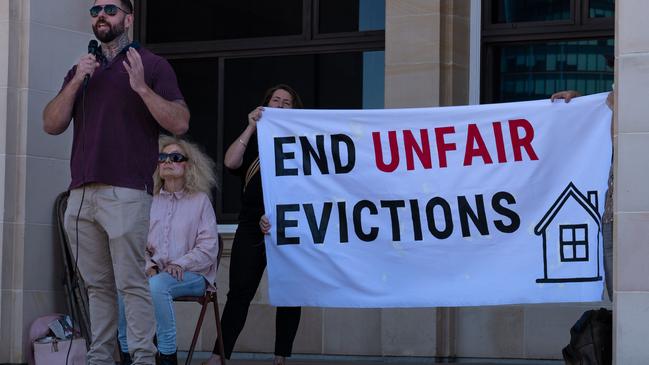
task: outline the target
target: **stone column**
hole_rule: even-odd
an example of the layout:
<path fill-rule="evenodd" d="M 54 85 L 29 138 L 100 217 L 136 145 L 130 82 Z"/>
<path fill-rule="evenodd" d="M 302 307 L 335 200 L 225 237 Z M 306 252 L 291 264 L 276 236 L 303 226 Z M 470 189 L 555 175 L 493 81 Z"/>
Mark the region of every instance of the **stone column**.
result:
<path fill-rule="evenodd" d="M 42 111 L 47 102 L 56 95 L 66 72 L 84 52 L 90 36 L 89 17 L 87 11 L 88 3 L 75 0 L 0 0 L 0 211 L 1 217 L 0 274 L 1 278 L 0 297 L 0 340 L 3 345 L 0 349 L 0 363 L 25 363 L 25 348 L 29 326 L 33 319 L 44 314 L 66 311 L 65 300 L 62 289 L 61 255 L 55 229 L 53 204 L 57 194 L 67 189 L 69 182 L 69 157 L 71 142 L 71 131 L 56 137 L 46 135 L 42 129 Z"/>
<path fill-rule="evenodd" d="M 649 331 L 649 230 L 649 105 L 646 100 L 649 82 L 649 35 L 646 31 L 646 16 L 649 12 L 649 3 L 642 0 L 625 0 L 616 2 L 616 67 L 615 78 L 616 98 L 615 121 L 618 128 L 615 156 L 615 207 L 614 240 L 615 249 L 614 264 L 614 363 L 620 365 L 646 364 L 649 357 L 649 348 L 646 344 Z"/>
<path fill-rule="evenodd" d="M 440 106 L 467 105 L 469 100 L 470 28 L 470 17 L 471 7 L 470 0 L 445 0 L 441 1 L 440 54 L 441 69 L 440 74 Z"/>
<path fill-rule="evenodd" d="M 468 104 L 469 26 L 470 0 L 386 0 L 386 35 L 385 108 L 416 107 L 425 107 Z M 456 308 L 429 308 L 416 310 L 388 309 L 381 310 L 382 354 L 394 356 L 433 356 L 452 357 L 456 355 L 455 344 L 455 334 Z"/>
<path fill-rule="evenodd" d="M 422 107 L 439 105 L 440 63 L 440 29 L 441 17 L 439 0 L 418 1 L 410 0 L 387 0 L 386 4 L 385 85 L 385 108 L 406 107 Z"/>
<path fill-rule="evenodd" d="M 468 103 L 469 31 L 470 0 L 386 0 L 386 62 L 385 104 L 386 108 L 406 107 L 425 107 L 445 105 L 462 105 Z"/>

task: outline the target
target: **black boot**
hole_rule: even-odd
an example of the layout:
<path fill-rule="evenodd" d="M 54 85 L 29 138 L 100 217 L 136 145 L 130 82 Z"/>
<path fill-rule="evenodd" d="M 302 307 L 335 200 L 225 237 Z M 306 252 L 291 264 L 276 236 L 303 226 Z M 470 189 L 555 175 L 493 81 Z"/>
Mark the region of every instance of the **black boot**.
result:
<path fill-rule="evenodd" d="M 132 360 L 130 354 L 128 353 L 122 352 L 120 353 L 121 357 L 121 361 L 120 364 L 123 365 L 130 365 L 132 364 Z"/>
<path fill-rule="evenodd" d="M 178 364 L 177 359 L 177 353 L 175 352 L 172 354 L 167 355 L 159 353 L 159 360 L 158 364 L 161 365 L 176 365 Z"/>

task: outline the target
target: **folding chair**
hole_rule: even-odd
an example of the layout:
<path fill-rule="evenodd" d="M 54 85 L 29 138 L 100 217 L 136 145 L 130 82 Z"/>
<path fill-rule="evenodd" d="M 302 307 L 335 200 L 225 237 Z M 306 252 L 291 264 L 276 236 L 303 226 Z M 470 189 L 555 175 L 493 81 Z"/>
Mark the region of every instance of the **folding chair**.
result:
<path fill-rule="evenodd" d="M 202 325 L 207 308 L 209 303 L 213 303 L 217 336 L 217 342 L 222 364 L 225 364 L 224 349 L 221 328 L 217 295 L 216 291 L 212 292 L 207 290 L 203 296 L 184 296 L 175 298 L 174 301 L 179 302 L 195 302 L 201 304 L 201 309 L 192 340 L 185 365 L 190 365 L 192 359 L 196 344 Z M 219 248 L 217 259 L 217 269 L 219 266 L 223 250 L 223 241 L 221 235 L 218 236 Z"/>

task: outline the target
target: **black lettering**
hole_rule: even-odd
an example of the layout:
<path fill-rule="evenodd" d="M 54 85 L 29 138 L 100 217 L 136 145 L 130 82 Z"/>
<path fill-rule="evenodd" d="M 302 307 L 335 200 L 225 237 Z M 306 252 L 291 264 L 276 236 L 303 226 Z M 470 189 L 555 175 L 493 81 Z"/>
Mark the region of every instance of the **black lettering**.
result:
<path fill-rule="evenodd" d="M 502 191 L 495 194 L 492 198 L 492 206 L 494 211 L 510 219 L 511 223 L 508 225 L 504 224 L 502 220 L 495 220 L 494 224 L 498 230 L 504 233 L 512 233 L 516 231 L 520 226 L 520 218 L 516 212 L 501 205 L 501 200 L 505 200 L 508 204 L 515 204 L 516 202 L 514 196 L 507 192 Z"/>
<path fill-rule="evenodd" d="M 428 201 L 426 208 L 426 212 L 429 230 L 436 238 L 441 239 L 445 239 L 449 237 L 452 233 L 453 229 L 453 224 L 450 205 L 443 198 L 439 197 L 435 197 Z M 437 228 L 436 223 L 434 217 L 434 208 L 437 206 L 441 207 L 444 213 L 445 227 L 443 231 L 441 231 Z"/>
<path fill-rule="evenodd" d="M 286 237 L 286 228 L 298 227 L 298 220 L 287 220 L 285 216 L 286 212 L 298 212 L 300 208 L 299 209 L 299 204 L 288 204 L 286 205 L 276 205 L 277 227 L 277 245 L 299 244 L 300 242 L 299 237 Z"/>
<path fill-rule="evenodd" d="M 298 176 L 298 169 L 296 168 L 286 169 L 284 166 L 284 160 L 294 159 L 294 152 L 283 152 L 283 145 L 290 143 L 295 143 L 296 141 L 295 137 L 291 136 L 292 137 L 278 137 L 274 138 L 275 164 L 275 172 L 276 176 Z"/>
<path fill-rule="evenodd" d="M 337 203 L 338 209 L 339 221 L 339 225 L 340 243 L 348 243 L 348 229 L 346 211 L 346 202 L 342 201 Z"/>
<path fill-rule="evenodd" d="M 355 164 L 355 148 L 354 144 L 352 140 L 349 136 L 342 134 L 336 134 L 331 136 L 332 150 L 333 159 L 335 171 L 336 174 L 341 174 L 350 172 L 354 168 Z M 343 165 L 341 161 L 340 150 L 340 143 L 346 144 L 347 150 L 347 165 Z"/>
<path fill-rule="evenodd" d="M 422 241 L 423 239 L 420 214 L 418 200 L 414 199 L 410 199 L 411 214 L 413 223 L 414 239 L 417 241 Z"/>
<path fill-rule="evenodd" d="M 361 220 L 361 211 L 364 209 L 368 209 L 371 215 L 378 215 L 378 210 L 375 204 L 368 200 L 362 200 L 355 204 L 353 211 L 353 219 L 355 232 L 358 237 L 363 241 L 368 242 L 372 241 L 376 239 L 378 235 L 378 227 L 371 227 L 368 234 L 364 233 Z"/>
<path fill-rule="evenodd" d="M 476 228 L 477 228 L 481 235 L 489 235 L 485 208 L 484 205 L 483 195 L 480 194 L 475 196 L 477 213 L 472 209 L 465 196 L 458 196 L 458 208 L 462 232 L 463 237 L 469 237 L 471 233 L 469 227 L 468 218 L 470 218 Z"/>
<path fill-rule="evenodd" d="M 380 203 L 382 208 L 388 208 L 390 212 L 391 223 L 392 229 L 392 240 L 396 242 L 396 241 L 400 241 L 400 229 L 398 213 L 397 209 L 405 207 L 405 201 L 401 200 L 381 200 Z"/>
<path fill-rule="evenodd" d="M 306 216 L 314 243 L 318 244 L 322 244 L 324 241 L 330 217 L 332 209 L 333 203 L 329 202 L 324 202 L 323 208 L 319 225 L 316 219 L 313 204 L 303 204 L 304 211 Z"/>
<path fill-rule="evenodd" d="M 303 166 L 304 174 L 308 176 L 312 174 L 311 169 L 311 160 L 315 161 L 318 168 L 322 174 L 329 174 L 328 170 L 327 159 L 326 154 L 324 150 L 324 135 L 316 135 L 316 145 L 318 152 L 315 151 L 307 138 L 303 136 L 299 137 L 300 142 L 302 150 Z"/>

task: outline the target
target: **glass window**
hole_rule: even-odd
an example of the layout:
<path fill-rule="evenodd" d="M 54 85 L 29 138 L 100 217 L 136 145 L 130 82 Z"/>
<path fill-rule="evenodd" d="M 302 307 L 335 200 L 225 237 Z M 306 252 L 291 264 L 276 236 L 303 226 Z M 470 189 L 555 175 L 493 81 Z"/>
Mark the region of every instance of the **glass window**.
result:
<path fill-rule="evenodd" d="M 169 61 L 176 73 L 180 89 L 191 112 L 190 127 L 187 133 L 191 140 L 202 146 L 207 154 L 216 161 L 219 148 L 218 130 L 216 120 L 218 105 L 218 60 L 213 58 L 205 58 L 201 59 L 170 59 Z M 214 201 L 218 205 L 220 201 Z"/>
<path fill-rule="evenodd" d="M 380 109 L 384 108 L 385 74 L 385 56 L 384 51 L 375 51 L 371 52 L 363 52 L 363 96 L 362 109 Z"/>
<path fill-rule="evenodd" d="M 138 2 L 142 16 L 136 17 L 135 38 L 169 60 L 176 72 L 180 86 L 192 114 L 188 136 L 204 147 L 207 153 L 215 160 L 220 189 L 215 193 L 214 202 L 219 223 L 236 223 L 240 206 L 241 190 L 239 178 L 226 172 L 223 162 L 224 152 L 246 126 L 248 112 L 259 104 L 265 90 L 278 83 L 286 83 L 294 87 L 300 94 L 307 108 L 341 109 L 382 108 L 384 104 L 384 58 L 385 0 L 285 0 L 273 2 L 264 0 L 215 1 L 201 0 L 184 1 L 151 0 Z M 319 37 L 321 32 L 334 34 L 324 43 Z M 303 17 L 307 8 L 314 16 Z"/>
<path fill-rule="evenodd" d="M 589 18 L 613 17 L 614 15 L 615 4 L 614 0 L 589 0 Z"/>
<path fill-rule="evenodd" d="M 176 73 L 180 89 L 191 112 L 190 128 L 188 133 L 194 140 L 202 145 L 207 147 L 207 151 L 213 158 L 217 150 L 215 142 L 216 142 L 217 132 L 215 118 L 218 108 L 217 90 L 218 84 L 218 59 L 170 59 L 169 61 Z"/>
<path fill-rule="evenodd" d="M 330 33 L 351 32 L 377 30 L 385 30 L 385 0 L 320 0 L 318 9 L 319 33 Z"/>
<path fill-rule="evenodd" d="M 280 1 L 252 0 L 222 1 L 163 1 L 157 0 L 147 2 L 146 13 L 148 19 L 158 19 L 162 21 L 148 21 L 146 25 L 146 43 L 154 43 L 235 39 L 276 36 L 297 35 L 302 34 L 302 0 L 284 0 Z"/>
<path fill-rule="evenodd" d="M 384 51 L 354 52 L 290 56 L 277 56 L 229 59 L 225 60 L 224 79 L 224 120 L 222 153 L 238 137 L 247 124 L 246 115 L 254 108 L 259 105 L 266 89 L 280 83 L 288 84 L 298 92 L 306 108 L 325 109 L 347 109 L 382 108 L 384 91 L 383 83 Z M 233 222 L 240 208 L 241 184 L 239 178 L 226 172 L 222 180 L 221 200 L 224 205 L 222 223 Z"/>
<path fill-rule="evenodd" d="M 502 45 L 494 47 L 495 59 L 495 76 L 493 80 L 494 102 L 500 102 L 530 100 L 547 98 L 554 92 L 562 90 L 577 90 L 584 94 L 588 94 L 609 91 L 613 82 L 613 69 L 607 65 L 606 57 L 614 54 L 614 43 L 612 38 L 576 41 L 556 41 L 540 43 L 531 43 L 519 45 Z"/>
<path fill-rule="evenodd" d="M 492 6 L 491 23 L 515 23 L 520 22 L 543 21 L 567 20 L 572 18 L 571 11 L 571 0 L 528 0 L 524 1 L 518 0 L 498 0 L 490 2 Z"/>

